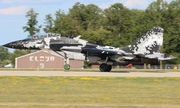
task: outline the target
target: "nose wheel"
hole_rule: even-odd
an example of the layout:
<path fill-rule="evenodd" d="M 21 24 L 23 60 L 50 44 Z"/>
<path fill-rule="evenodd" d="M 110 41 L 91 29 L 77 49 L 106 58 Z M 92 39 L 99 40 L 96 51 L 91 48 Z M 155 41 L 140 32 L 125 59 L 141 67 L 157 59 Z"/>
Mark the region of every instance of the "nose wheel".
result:
<path fill-rule="evenodd" d="M 70 65 L 69 64 L 65 64 L 64 67 L 65 70 L 69 70 L 70 69 Z"/>
<path fill-rule="evenodd" d="M 104 63 L 102 63 L 99 68 L 101 72 L 110 72 L 112 68 L 112 65 L 108 65 Z"/>

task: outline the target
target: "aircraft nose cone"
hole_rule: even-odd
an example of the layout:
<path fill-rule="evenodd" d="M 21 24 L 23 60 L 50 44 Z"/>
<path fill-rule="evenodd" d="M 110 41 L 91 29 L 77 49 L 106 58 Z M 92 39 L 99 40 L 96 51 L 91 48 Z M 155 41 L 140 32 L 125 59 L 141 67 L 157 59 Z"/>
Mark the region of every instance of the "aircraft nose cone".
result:
<path fill-rule="evenodd" d="M 19 41 L 15 41 L 13 42 L 8 43 L 2 46 L 4 46 L 5 47 L 17 49 L 17 48 L 21 48 L 22 46 L 20 42 Z"/>
<path fill-rule="evenodd" d="M 9 44 L 11 43 L 8 43 L 3 45 L 5 47 L 11 48 L 12 46 Z"/>

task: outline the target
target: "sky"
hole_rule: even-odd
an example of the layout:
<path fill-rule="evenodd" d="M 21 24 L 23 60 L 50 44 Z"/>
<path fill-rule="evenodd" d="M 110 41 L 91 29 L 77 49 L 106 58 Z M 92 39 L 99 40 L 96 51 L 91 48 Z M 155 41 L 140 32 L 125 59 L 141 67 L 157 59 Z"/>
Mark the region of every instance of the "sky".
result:
<path fill-rule="evenodd" d="M 73 6 L 76 2 L 80 2 L 82 4 L 86 5 L 90 4 L 94 4 L 103 9 L 105 9 L 109 7 L 113 4 L 117 3 L 121 3 L 126 7 L 130 9 L 134 9 L 132 8 L 139 9 L 146 9 L 150 3 L 151 3 L 156 0 L 0 0 L 0 46 L 12 41 L 23 39 L 27 37 L 28 36 L 28 32 L 24 32 L 22 28 L 24 25 L 25 27 L 28 20 L 26 17 L 25 18 L 27 12 L 32 8 L 33 8 L 36 13 L 39 13 L 37 20 L 39 21 L 38 25 L 43 25 L 45 17 L 45 15 L 50 14 L 53 16 L 54 16 L 55 12 L 59 10 L 60 9 L 64 11 L 66 14 L 69 10 L 69 9 L 73 7 Z M 168 3 L 173 0 L 164 0 L 167 1 Z M 41 32 L 42 33 L 43 33 L 42 29 Z"/>

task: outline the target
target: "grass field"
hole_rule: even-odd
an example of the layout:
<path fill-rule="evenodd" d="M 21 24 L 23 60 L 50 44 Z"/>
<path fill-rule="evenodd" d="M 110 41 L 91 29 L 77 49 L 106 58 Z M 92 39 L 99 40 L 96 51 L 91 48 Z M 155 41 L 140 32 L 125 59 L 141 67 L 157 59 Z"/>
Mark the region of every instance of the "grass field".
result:
<path fill-rule="evenodd" d="M 97 107 L 104 108 L 180 108 L 180 78 L 147 78 L 129 77 L 125 78 L 115 77 L 19 77 L 13 76 L 15 77 L 0 77 L 0 108 L 59 108 L 63 107 L 68 108 L 93 108 Z"/>

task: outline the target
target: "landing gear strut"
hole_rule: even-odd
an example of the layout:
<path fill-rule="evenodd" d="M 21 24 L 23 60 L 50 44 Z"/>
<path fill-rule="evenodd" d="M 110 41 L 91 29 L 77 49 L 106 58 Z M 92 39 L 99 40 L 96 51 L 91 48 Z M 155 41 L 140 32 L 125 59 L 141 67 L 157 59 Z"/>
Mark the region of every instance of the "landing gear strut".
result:
<path fill-rule="evenodd" d="M 69 70 L 70 69 L 70 65 L 68 64 L 69 62 L 69 60 L 66 53 L 64 52 L 65 57 L 64 57 L 65 59 L 64 63 L 65 62 L 64 68 L 65 70 Z"/>
<path fill-rule="evenodd" d="M 102 63 L 99 68 L 101 72 L 110 72 L 112 68 L 112 65 L 107 65 L 106 63 Z"/>

